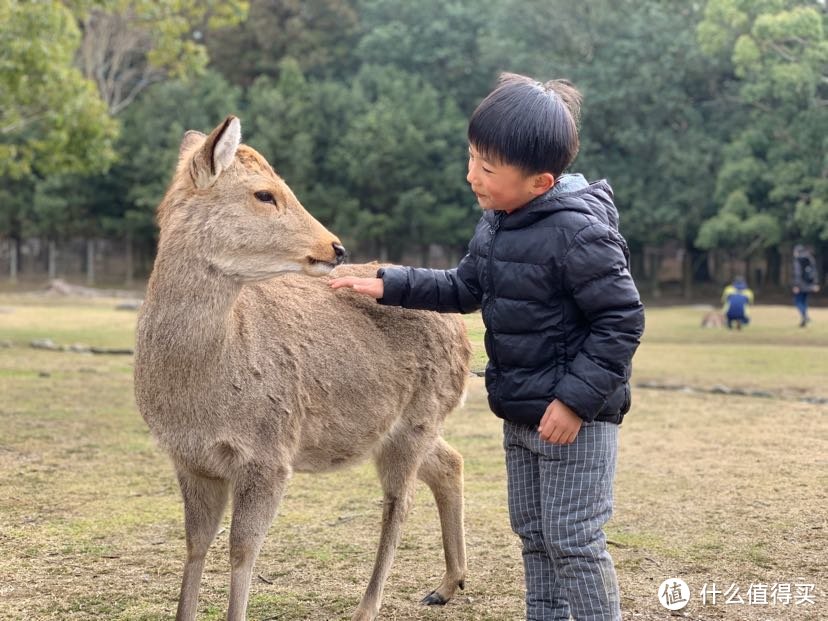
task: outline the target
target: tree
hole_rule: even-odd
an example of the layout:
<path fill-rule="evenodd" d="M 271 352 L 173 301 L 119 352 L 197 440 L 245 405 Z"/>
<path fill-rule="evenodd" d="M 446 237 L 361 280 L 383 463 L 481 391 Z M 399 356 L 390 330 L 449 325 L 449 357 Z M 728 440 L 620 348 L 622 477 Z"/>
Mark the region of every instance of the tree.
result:
<path fill-rule="evenodd" d="M 415 3 L 396 0 L 361 0 L 359 4 L 362 33 L 355 52 L 363 66 L 392 66 L 409 74 L 417 76 L 441 93 L 455 101 L 462 113 L 468 115 L 492 85 L 495 67 L 486 63 L 489 59 L 483 52 L 481 41 L 492 22 L 492 4 L 481 0 L 452 1 L 436 0 L 421 0 Z"/>
<path fill-rule="evenodd" d="M 779 222 L 771 214 L 758 212 L 745 194 L 737 190 L 730 194 L 717 215 L 705 221 L 700 228 L 696 241 L 697 246 L 706 250 L 723 249 L 728 250 L 732 257 L 736 255 L 743 260 L 749 260 L 781 242 L 782 232 Z"/>
<path fill-rule="evenodd" d="M 333 81 L 308 79 L 295 61 L 286 58 L 279 67 L 280 79 L 260 78 L 250 90 L 246 141 L 269 157 L 277 172 L 284 178 L 308 209 L 345 239 L 349 246 L 371 256 L 398 259 L 404 250 L 417 249 L 425 256 L 429 243 L 456 245 L 468 238 L 474 216 L 464 178 L 465 146 L 464 137 L 465 121 L 452 102 L 415 77 L 391 67 L 365 67 L 349 87 Z"/>
<path fill-rule="evenodd" d="M 208 32 L 206 38 L 211 66 L 222 73 L 231 83 L 248 87 L 260 76 L 278 78 L 280 63 L 287 58 L 293 58 L 305 76 L 317 78 L 341 78 L 355 71 L 356 60 L 353 53 L 359 33 L 359 19 L 353 2 L 346 0 L 251 0 L 248 18 L 240 24 Z"/>
<path fill-rule="evenodd" d="M 116 131 L 116 124 L 108 118 L 105 108 L 92 85 L 71 63 L 80 38 L 71 13 L 61 3 L 45 2 L 22 3 L 11 0 L 0 0 L 0 80 L 0 176 L 24 177 L 35 169 L 43 173 L 104 170 L 113 157 L 112 144 Z"/>
<path fill-rule="evenodd" d="M 113 144 L 118 126 L 110 118 L 94 87 L 72 64 L 80 38 L 73 16 L 65 6 L 56 2 L 20 2 L 0 0 L 0 102 L 0 231 L 11 239 L 11 278 L 15 279 L 20 240 L 23 235 L 39 231 L 42 225 L 50 225 L 39 214 L 37 187 L 46 177 L 55 178 L 74 173 L 89 173 L 106 169 L 114 158 Z M 41 204 L 50 195 L 41 193 Z"/>
<path fill-rule="evenodd" d="M 721 100 L 723 73 L 719 66 L 701 53 L 691 25 L 702 19 L 699 7 L 683 1 L 589 0 L 575 4 L 559 0 L 517 0 L 500 5 L 484 49 L 507 68 L 542 79 L 569 78 L 584 94 L 581 128 L 581 151 L 572 169 L 592 178 L 607 178 L 614 187 L 623 233 L 630 243 L 636 270 L 641 275 L 645 248 L 658 248 L 667 241 L 678 240 L 684 250 L 683 289 L 690 296 L 696 254 L 693 243 L 702 220 L 715 212 L 710 182 L 719 164 L 719 144 L 726 135 L 731 118 Z M 657 295 L 660 254 L 653 252 L 647 270 L 651 277 L 650 290 Z"/>
<path fill-rule="evenodd" d="M 760 2 L 741 0 L 709 0 L 705 9 L 705 17 L 698 30 L 699 41 L 706 53 L 729 62 L 739 87 L 738 98 L 748 122 L 727 147 L 728 157 L 717 178 L 716 193 L 720 210 L 706 229 L 706 233 L 727 228 L 735 213 L 746 219 L 739 230 L 753 232 L 741 241 L 749 248 L 757 246 L 773 247 L 772 239 L 828 238 L 828 148 L 828 41 L 825 34 L 827 14 L 824 5 L 814 0 L 767 0 Z M 763 225 L 753 228 L 749 224 L 764 215 Z M 699 242 L 710 243 L 712 237 L 707 235 Z M 770 220 L 774 220 L 776 231 L 771 231 Z"/>
<path fill-rule="evenodd" d="M 78 63 L 85 76 L 94 81 L 111 114 L 117 115 L 133 102 L 139 94 L 152 84 L 171 78 L 183 78 L 201 73 L 207 64 L 207 52 L 202 40 L 206 31 L 238 23 L 245 18 L 248 6 L 247 0 L 70 0 L 84 37 L 78 55 Z"/>
<path fill-rule="evenodd" d="M 353 87 L 355 96 L 363 100 L 363 105 L 343 133 L 331 156 L 333 165 L 347 178 L 348 193 L 355 199 L 355 211 L 338 213 L 336 217 L 361 241 L 368 242 L 381 257 L 397 261 L 405 249 L 423 248 L 432 242 L 455 246 L 467 241 L 479 213 L 472 208 L 464 171 L 466 159 L 465 119 L 451 98 L 442 96 L 433 88 L 415 76 L 390 67 L 383 68 L 366 66 L 357 77 Z"/>

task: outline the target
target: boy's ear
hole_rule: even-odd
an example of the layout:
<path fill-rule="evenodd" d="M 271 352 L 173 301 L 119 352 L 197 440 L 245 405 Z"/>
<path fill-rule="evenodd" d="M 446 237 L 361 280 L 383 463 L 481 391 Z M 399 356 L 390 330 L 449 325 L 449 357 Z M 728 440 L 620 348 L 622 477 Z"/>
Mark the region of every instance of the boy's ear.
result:
<path fill-rule="evenodd" d="M 553 187 L 556 181 L 556 180 L 553 174 L 548 172 L 544 172 L 534 176 L 532 183 L 532 193 L 539 196 L 545 193 Z"/>

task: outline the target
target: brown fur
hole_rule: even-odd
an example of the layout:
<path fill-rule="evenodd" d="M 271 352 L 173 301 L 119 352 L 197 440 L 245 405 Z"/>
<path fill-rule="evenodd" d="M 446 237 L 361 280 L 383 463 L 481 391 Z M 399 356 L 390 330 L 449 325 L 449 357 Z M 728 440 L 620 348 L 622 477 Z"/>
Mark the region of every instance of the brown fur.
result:
<path fill-rule="evenodd" d="M 710 310 L 702 317 L 701 327 L 706 328 L 722 328 L 724 325 L 724 316 L 719 310 Z"/>
<path fill-rule="evenodd" d="M 378 614 L 383 586 L 391 565 L 416 478 L 424 480 L 434 492 L 440 514 L 447 570 L 442 582 L 426 603 L 445 603 L 463 583 L 465 571 L 461 456 L 438 436 L 445 416 L 460 403 L 468 371 L 470 349 L 463 324 L 457 317 L 385 307 L 350 290 L 331 290 L 324 275 L 337 261 L 337 239 L 308 214 L 262 156 L 239 142 L 238 120 L 230 117 L 208 137 L 191 131 L 185 135 L 175 176 L 158 211 L 160 234 L 158 253 L 138 322 L 135 385 L 137 405 L 155 437 L 173 460 L 184 500 L 187 553 L 177 620 L 194 620 L 205 554 L 215 535 L 229 496 L 233 499 L 230 550 L 232 572 L 228 620 L 244 620 L 253 566 L 288 479 L 294 471 L 318 472 L 351 464 L 372 455 L 385 493 L 379 548 L 372 577 L 353 619 L 374 619 Z M 337 267 L 335 275 L 374 275 L 377 265 Z M 275 195 L 276 205 L 255 199 L 254 193 L 265 190 Z"/>

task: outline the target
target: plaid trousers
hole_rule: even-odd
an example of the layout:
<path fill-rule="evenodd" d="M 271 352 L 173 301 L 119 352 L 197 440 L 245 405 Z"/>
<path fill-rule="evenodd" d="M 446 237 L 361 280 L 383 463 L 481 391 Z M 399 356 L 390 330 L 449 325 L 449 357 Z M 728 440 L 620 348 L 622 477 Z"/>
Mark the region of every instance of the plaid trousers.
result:
<path fill-rule="evenodd" d="M 504 445 L 507 469 L 509 514 L 512 528 L 522 540 L 526 590 L 526 621 L 569 621 L 570 615 L 577 621 L 617 621 L 621 618 L 619 589 L 612 559 L 607 549 L 603 527 L 612 515 L 613 487 L 618 445 L 618 425 L 605 422 L 585 422 L 572 445 L 553 445 L 541 439 L 536 428 L 504 421 Z"/>

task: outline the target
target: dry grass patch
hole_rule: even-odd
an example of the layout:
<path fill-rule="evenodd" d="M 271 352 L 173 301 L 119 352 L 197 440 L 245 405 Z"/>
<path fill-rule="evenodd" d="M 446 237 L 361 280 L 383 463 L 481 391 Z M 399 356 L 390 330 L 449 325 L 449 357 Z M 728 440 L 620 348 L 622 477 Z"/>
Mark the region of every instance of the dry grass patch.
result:
<path fill-rule="evenodd" d="M 762 621 L 828 619 L 828 577 L 825 566 L 828 471 L 828 419 L 825 407 L 787 400 L 636 390 L 633 411 L 623 425 L 616 492 L 616 515 L 607 527 L 621 582 L 625 619 L 662 620 L 670 616 L 656 601 L 656 587 L 665 578 L 682 577 L 694 591 L 685 618 Z M 171 467 L 151 440 L 132 402 L 131 358 L 48 352 L 15 347 L 0 352 L 0 619 L 165 620 L 174 615 L 185 551 L 180 500 Z M 385 591 L 383 619 L 509 620 L 523 618 L 521 548 L 508 526 L 500 422 L 487 411 L 482 378 L 473 378 L 466 408 L 449 417 L 445 436 L 466 458 L 466 518 L 469 570 L 466 589 L 444 608 L 422 608 L 417 601 L 440 581 L 443 565 L 436 507 L 422 484 Z M 320 476 L 295 475 L 257 564 L 250 609 L 250 620 L 349 619 L 364 589 L 373 561 L 381 512 L 381 492 L 370 464 Z M 800 360 L 808 360 L 816 394 L 820 391 L 828 365 L 820 357 L 787 359 L 811 348 L 794 335 L 765 333 L 761 344 L 720 332 L 717 341 L 702 345 L 681 335 L 694 311 L 658 308 L 648 315 L 650 334 L 641 348 L 639 371 L 665 380 L 693 378 L 706 383 L 724 382 L 718 374 L 747 347 L 764 347 L 765 382 L 789 389 Z M 706 581 L 722 586 L 806 582 L 815 584 L 815 606 L 699 605 L 698 591 Z M 200 619 L 223 619 L 230 576 L 226 530 L 210 550 L 201 593 Z M 61 305 L 30 314 L 31 322 L 52 321 L 54 313 L 68 313 L 65 336 L 73 342 L 77 334 L 135 316 L 105 308 Z M 10 327 L 6 318 L 25 311 L 20 306 L 0 317 L 0 340 L 46 328 L 23 321 Z M 120 326 L 109 344 L 131 345 L 131 326 Z M 480 361 L 479 318 L 471 317 L 479 332 L 473 333 Z M 828 318 L 815 313 L 815 328 Z"/>

